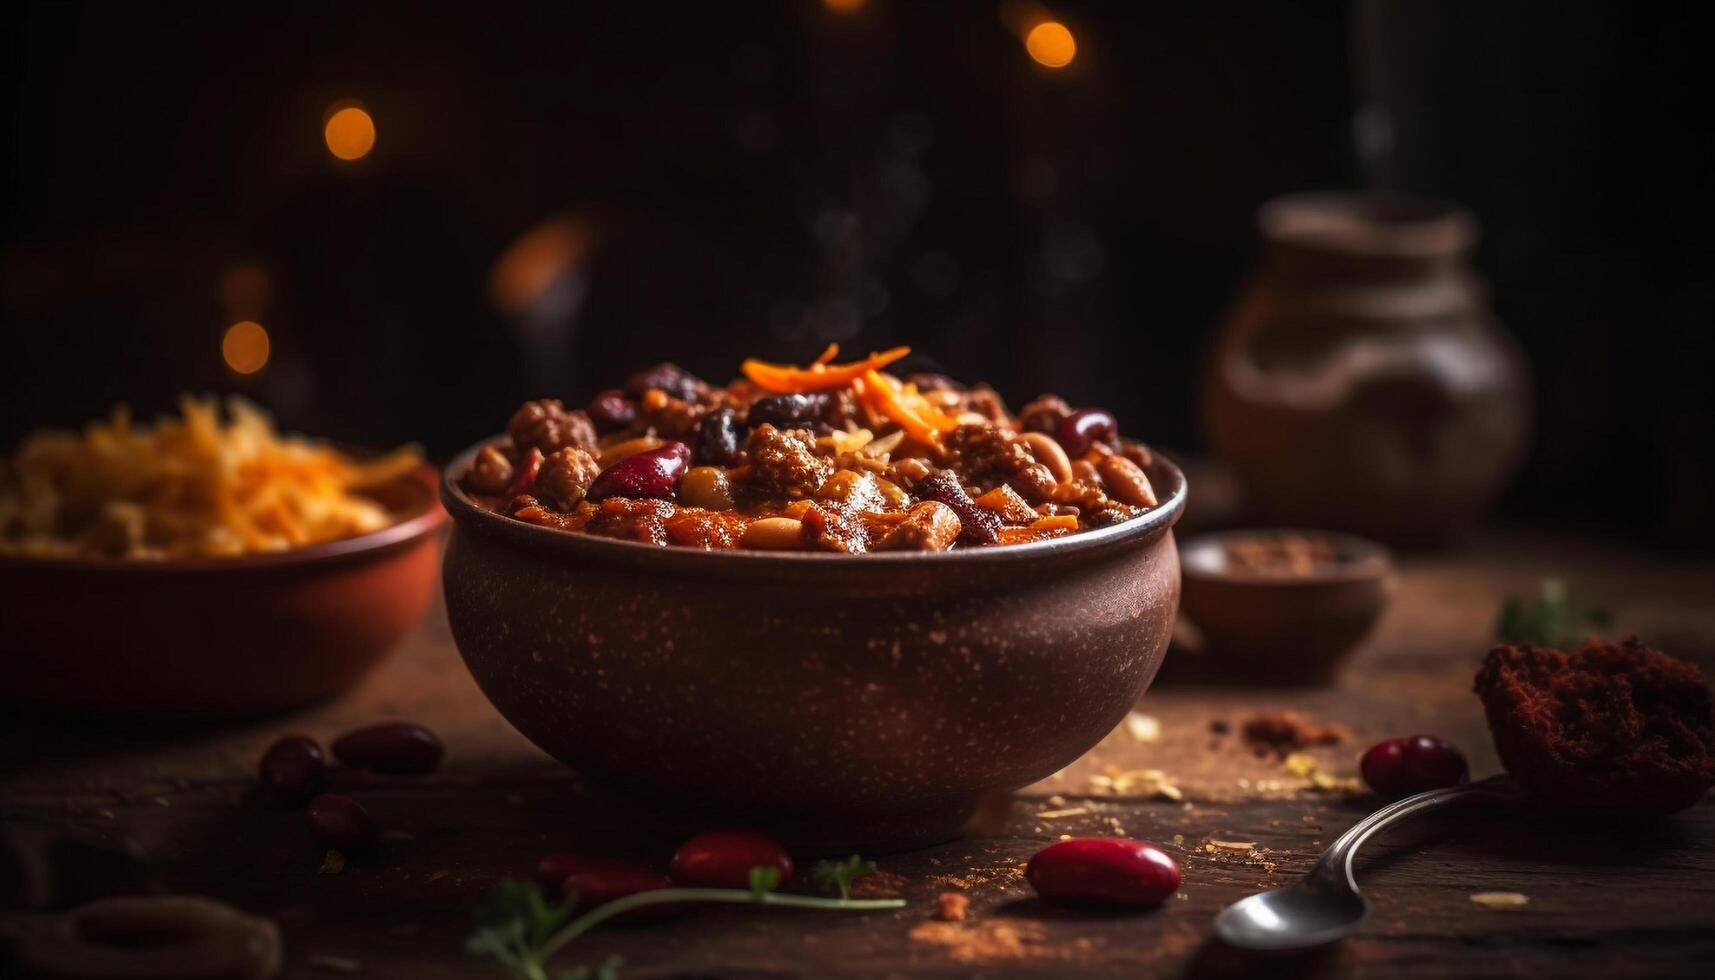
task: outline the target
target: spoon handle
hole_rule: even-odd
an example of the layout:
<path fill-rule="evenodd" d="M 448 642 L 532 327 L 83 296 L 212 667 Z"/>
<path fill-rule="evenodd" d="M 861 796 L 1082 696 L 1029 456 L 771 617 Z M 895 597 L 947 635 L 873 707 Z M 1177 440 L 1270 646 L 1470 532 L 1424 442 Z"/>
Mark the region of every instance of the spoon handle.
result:
<path fill-rule="evenodd" d="M 1389 804 L 1360 820 L 1333 842 L 1324 852 L 1307 877 L 1307 883 L 1332 886 L 1358 893 L 1353 864 L 1357 851 L 1373 834 L 1397 822 L 1430 809 L 1475 795 L 1512 796 L 1515 792 L 1508 777 L 1500 775 L 1472 783 L 1428 791 L 1404 798 Z"/>

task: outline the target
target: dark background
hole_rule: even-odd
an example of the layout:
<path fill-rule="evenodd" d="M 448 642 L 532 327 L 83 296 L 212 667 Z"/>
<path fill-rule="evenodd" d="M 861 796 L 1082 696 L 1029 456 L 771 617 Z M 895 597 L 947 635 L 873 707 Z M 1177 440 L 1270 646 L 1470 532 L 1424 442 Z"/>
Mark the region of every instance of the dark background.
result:
<path fill-rule="evenodd" d="M 0 356 L 1 443 L 45 424 L 71 426 L 124 400 L 148 416 L 185 391 L 242 391 L 296 429 L 369 445 L 417 440 L 441 458 L 497 428 L 519 399 L 544 393 L 579 402 L 636 366 L 668 357 L 723 381 L 746 355 L 806 360 L 832 338 L 860 351 L 906 341 L 949 374 L 992 381 L 1015 405 L 1044 389 L 1115 409 L 1127 431 L 1166 447 L 1199 448 L 1194 381 L 1211 332 L 1256 255 L 1251 219 L 1260 202 L 1283 191 L 1374 185 L 1445 196 L 1472 207 L 1485 228 L 1477 262 L 1493 288 L 1493 307 L 1532 357 L 1541 402 L 1534 453 L 1505 507 L 1511 517 L 1598 526 L 1680 549 L 1715 543 L 1712 497 L 1715 155 L 1709 39 L 1678 6 L 1581 2 L 1052 4 L 1080 41 L 1074 65 L 1051 72 L 1028 59 L 1002 4 L 870 0 L 852 14 L 803 0 L 763 5 L 685 3 L 213 6 L 26 4 L 4 32 L 9 140 L 0 263 L 6 353 Z M 359 99 L 378 123 L 375 152 L 356 163 L 333 159 L 320 135 L 330 105 Z M 237 376 L 220 359 L 223 329 L 247 317 L 268 327 L 274 356 L 260 375 Z M 1352 141 L 1354 107 L 1379 98 L 1392 112 L 1395 152 L 1382 166 L 1361 166 Z M 515 264 L 561 271 L 546 288 L 521 290 L 495 263 L 544 221 Z M 236 295 L 243 271 L 266 288 Z"/>

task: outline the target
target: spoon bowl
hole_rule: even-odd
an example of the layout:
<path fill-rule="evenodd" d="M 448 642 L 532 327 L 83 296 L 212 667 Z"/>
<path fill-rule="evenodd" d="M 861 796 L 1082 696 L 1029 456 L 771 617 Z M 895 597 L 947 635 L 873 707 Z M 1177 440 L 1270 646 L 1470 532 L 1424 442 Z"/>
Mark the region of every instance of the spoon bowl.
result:
<path fill-rule="evenodd" d="M 1353 863 L 1357 850 L 1372 835 L 1394 823 L 1421 812 L 1473 796 L 1516 798 L 1519 794 L 1507 777 L 1497 776 L 1479 782 L 1432 790 L 1398 800 L 1367 816 L 1341 835 L 1324 853 L 1303 880 L 1292 885 L 1249 896 L 1227 907 L 1214 919 L 1214 934 L 1229 946 L 1262 952 L 1287 952 L 1307 950 L 1335 942 L 1356 931 L 1367 916 L 1368 904 L 1356 884 Z"/>
<path fill-rule="evenodd" d="M 1330 889 L 1320 888 L 1307 879 L 1298 884 L 1253 895 L 1229 906 L 1217 916 L 1214 925 L 1215 935 L 1229 945 L 1252 950 L 1282 952 L 1312 948 L 1333 942 L 1356 930 L 1368 913 L 1368 901 L 1359 893 L 1342 888 Z"/>

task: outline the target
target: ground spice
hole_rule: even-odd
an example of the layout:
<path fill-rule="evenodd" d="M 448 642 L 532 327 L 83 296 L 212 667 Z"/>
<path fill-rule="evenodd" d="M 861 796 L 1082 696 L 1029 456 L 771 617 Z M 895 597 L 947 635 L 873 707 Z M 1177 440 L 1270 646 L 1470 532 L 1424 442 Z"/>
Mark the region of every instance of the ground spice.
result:
<path fill-rule="evenodd" d="M 1350 730 L 1343 725 L 1318 722 L 1292 710 L 1273 710 L 1259 713 L 1246 720 L 1241 727 L 1241 736 L 1248 747 L 1258 756 L 1273 754 L 1283 756 L 1294 751 L 1315 746 L 1342 744 L 1350 738 Z"/>

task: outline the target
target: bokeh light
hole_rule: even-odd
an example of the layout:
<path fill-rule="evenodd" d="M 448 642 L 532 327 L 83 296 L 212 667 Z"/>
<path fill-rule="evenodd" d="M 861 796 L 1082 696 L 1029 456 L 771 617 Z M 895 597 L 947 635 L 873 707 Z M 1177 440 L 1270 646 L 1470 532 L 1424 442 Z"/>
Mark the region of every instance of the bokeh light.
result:
<path fill-rule="evenodd" d="M 824 6 L 829 10 L 842 13 L 848 13 L 860 10 L 865 5 L 865 0 L 823 0 Z"/>
<path fill-rule="evenodd" d="M 225 332 L 221 345 L 222 355 L 227 365 L 236 373 L 245 375 L 257 373 L 267 364 L 270 354 L 270 340 L 267 332 L 261 324 L 246 320 L 232 324 Z"/>
<path fill-rule="evenodd" d="M 324 138 L 329 151 L 338 159 L 349 161 L 361 159 L 370 153 L 375 143 L 376 131 L 373 119 L 363 108 L 353 105 L 348 105 L 331 112 L 324 126 Z"/>
<path fill-rule="evenodd" d="M 1075 59 L 1077 47 L 1074 36 L 1068 28 L 1060 22 L 1049 20 L 1036 25 L 1026 34 L 1025 43 L 1026 49 L 1033 60 L 1046 67 L 1061 68 L 1070 64 Z"/>

